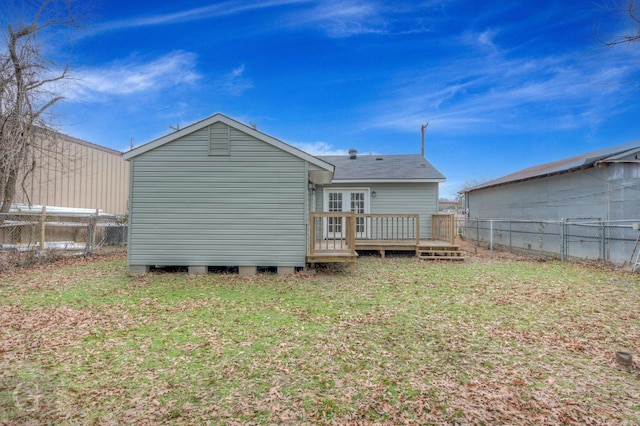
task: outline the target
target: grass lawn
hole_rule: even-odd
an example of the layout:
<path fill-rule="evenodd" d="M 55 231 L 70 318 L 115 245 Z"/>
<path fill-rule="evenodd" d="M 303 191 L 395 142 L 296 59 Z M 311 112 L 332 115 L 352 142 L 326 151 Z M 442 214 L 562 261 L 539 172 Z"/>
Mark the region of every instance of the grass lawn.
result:
<path fill-rule="evenodd" d="M 465 263 L 424 263 L 408 257 L 387 258 L 363 257 L 358 260 L 356 277 L 341 273 L 288 277 L 267 274 L 248 278 L 230 275 L 189 276 L 183 273 L 155 273 L 129 278 L 124 258 L 111 258 L 95 261 L 83 260 L 16 271 L 0 277 L 0 424 L 275 424 L 640 424 L 640 373 L 621 370 L 614 361 L 614 351 L 632 352 L 637 366 L 640 355 L 640 275 L 564 263 L 503 260 L 472 260 Z"/>

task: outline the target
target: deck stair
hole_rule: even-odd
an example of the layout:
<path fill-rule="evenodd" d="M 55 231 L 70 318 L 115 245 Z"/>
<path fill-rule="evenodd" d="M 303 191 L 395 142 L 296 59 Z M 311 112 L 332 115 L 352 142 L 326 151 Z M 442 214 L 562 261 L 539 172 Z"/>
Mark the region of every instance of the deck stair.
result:
<path fill-rule="evenodd" d="M 459 246 L 455 245 L 445 245 L 439 244 L 436 240 L 431 244 L 426 244 L 422 241 L 416 248 L 416 255 L 419 259 L 432 260 L 457 260 L 464 261 L 466 258 L 463 252 L 459 250 Z"/>

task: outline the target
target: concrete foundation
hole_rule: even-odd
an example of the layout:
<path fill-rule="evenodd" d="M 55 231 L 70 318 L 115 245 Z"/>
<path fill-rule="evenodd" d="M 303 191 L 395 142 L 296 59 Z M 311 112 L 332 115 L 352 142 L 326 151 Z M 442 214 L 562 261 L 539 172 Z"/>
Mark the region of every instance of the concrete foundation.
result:
<path fill-rule="evenodd" d="M 257 274 L 257 267 L 255 266 L 239 266 L 239 275 L 242 276 L 253 276 Z"/>
<path fill-rule="evenodd" d="M 291 266 L 279 266 L 278 265 L 277 270 L 278 275 L 291 275 L 295 273 L 295 267 Z"/>
<path fill-rule="evenodd" d="M 189 274 L 200 275 L 204 275 L 208 273 L 208 267 L 206 266 L 189 266 L 188 268 L 188 272 Z"/>
<path fill-rule="evenodd" d="M 148 265 L 130 265 L 129 268 L 129 273 L 137 275 L 138 274 L 145 274 L 149 272 L 150 270 L 150 266 Z"/>

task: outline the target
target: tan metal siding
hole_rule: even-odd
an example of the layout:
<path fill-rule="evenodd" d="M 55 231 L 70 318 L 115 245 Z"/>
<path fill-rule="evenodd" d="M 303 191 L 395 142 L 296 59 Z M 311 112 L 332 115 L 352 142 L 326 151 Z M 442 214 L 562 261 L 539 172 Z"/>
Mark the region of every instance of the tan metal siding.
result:
<path fill-rule="evenodd" d="M 306 252 L 305 221 L 306 164 L 303 160 L 232 128 L 230 134 L 229 156 L 209 156 L 209 128 L 204 128 L 132 159 L 132 195 L 131 200 L 129 261 L 130 265 L 284 266 L 304 266 Z"/>
<path fill-rule="evenodd" d="M 122 159 L 121 154 L 115 151 L 89 144 L 60 134 L 55 141 L 40 140 L 35 158 L 36 166 L 24 182 L 24 191 L 19 187 L 14 202 L 66 207 L 99 209 L 108 213 L 124 215 L 128 212 L 129 176 L 129 163 Z"/>

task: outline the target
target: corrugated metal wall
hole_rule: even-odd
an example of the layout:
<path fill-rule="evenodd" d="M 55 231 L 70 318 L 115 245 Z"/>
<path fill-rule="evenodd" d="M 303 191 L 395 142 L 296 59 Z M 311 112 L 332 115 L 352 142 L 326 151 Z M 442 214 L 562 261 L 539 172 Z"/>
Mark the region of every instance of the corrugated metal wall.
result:
<path fill-rule="evenodd" d="M 307 166 L 305 161 L 235 129 L 230 129 L 229 155 L 209 155 L 209 128 L 204 128 L 133 158 L 131 162 L 133 180 L 130 217 L 129 265 L 288 266 L 304 266 L 306 253 Z M 227 126 L 221 122 L 213 126 Z"/>
<path fill-rule="evenodd" d="M 466 194 L 470 218 L 496 219 L 557 220 L 571 218 L 589 218 L 607 220 L 634 220 L 640 218 L 640 164 L 631 163 L 612 163 L 605 167 L 594 168 L 490 188 L 477 190 Z"/>
<path fill-rule="evenodd" d="M 490 188 L 473 191 L 467 194 L 467 206 L 469 210 L 469 217 L 475 218 L 539 220 L 555 220 L 563 218 L 588 218 L 607 219 L 608 190 L 607 183 L 608 168 L 591 168 L 590 169 Z"/>
<path fill-rule="evenodd" d="M 608 187 L 609 193 L 609 220 L 636 220 L 640 219 L 640 164 L 636 163 L 614 163 L 609 165 L 608 169 L 609 177 Z"/>
<path fill-rule="evenodd" d="M 335 184 L 322 186 L 322 190 L 316 191 L 316 203 L 317 211 L 323 211 L 323 191 L 339 188 L 369 188 L 377 194 L 370 199 L 370 213 L 379 214 L 411 214 L 418 213 L 420 217 L 420 234 L 423 239 L 431 238 L 431 215 L 437 214 L 438 200 L 438 183 L 385 183 L 363 184 L 353 183 L 355 184 Z"/>
<path fill-rule="evenodd" d="M 27 177 L 24 183 L 24 190 L 18 187 L 15 203 L 81 208 L 100 209 L 107 213 L 122 215 L 126 214 L 128 209 L 129 179 L 129 163 L 122 159 L 120 152 L 83 141 L 58 133 L 53 139 L 39 139 L 36 151 L 36 167 Z"/>
<path fill-rule="evenodd" d="M 632 157 L 628 163 L 611 163 L 598 167 L 491 188 L 482 189 L 466 193 L 469 212 L 466 232 L 471 239 L 491 241 L 490 224 L 494 229 L 493 242 L 511 247 L 537 250 L 569 256 L 602 259 L 621 264 L 629 259 L 634 249 L 637 231 L 632 229 L 632 223 L 640 222 L 640 164 L 632 162 L 636 159 Z M 527 223 L 516 222 L 520 220 L 531 221 Z"/>

